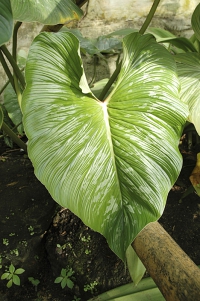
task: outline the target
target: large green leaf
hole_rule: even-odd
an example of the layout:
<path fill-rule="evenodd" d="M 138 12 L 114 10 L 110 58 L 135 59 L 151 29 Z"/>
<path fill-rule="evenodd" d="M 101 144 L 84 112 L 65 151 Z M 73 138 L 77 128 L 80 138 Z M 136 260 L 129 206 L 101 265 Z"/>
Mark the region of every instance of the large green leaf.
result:
<path fill-rule="evenodd" d="M 200 41 L 200 5 L 199 3 L 193 13 L 191 20 L 192 27 L 196 36 L 199 41 Z"/>
<path fill-rule="evenodd" d="M 192 52 L 197 52 L 197 50 L 194 45 L 189 39 L 182 37 L 177 37 L 168 31 L 160 28 L 155 28 L 151 27 L 147 29 L 148 33 L 149 33 L 153 34 L 156 39 L 158 43 L 165 43 L 170 44 L 185 52 L 191 51 Z"/>
<path fill-rule="evenodd" d="M 17 129 L 20 134 L 23 134 L 22 115 L 20 107 L 18 101 L 17 96 L 10 83 L 6 88 L 4 92 L 4 105 L 11 120 L 12 120 L 13 124 L 17 126 Z"/>
<path fill-rule="evenodd" d="M 177 68 L 179 77 L 181 84 L 181 99 L 184 103 L 188 104 L 189 110 L 189 121 L 193 123 L 199 135 L 200 135 L 200 58 L 199 54 L 195 53 L 188 53 L 186 54 L 180 54 L 175 56 L 175 58 L 177 62 Z"/>
<path fill-rule="evenodd" d="M 11 7 L 10 0 L 1 0 L 0 3 L 0 46 L 4 44 L 9 41 L 12 35 L 13 25 L 12 11 Z"/>
<path fill-rule="evenodd" d="M 35 172 L 40 181 L 45 185 L 55 200 L 63 206 L 68 208 L 82 219 L 84 223 L 105 236 L 111 248 L 120 258 L 125 259 L 125 252 L 140 230 L 147 224 L 158 219 L 163 212 L 168 192 L 178 176 L 182 163 L 182 159 L 178 149 L 178 142 L 187 113 L 186 107 L 178 98 L 179 83 L 175 71 L 175 63 L 170 53 L 157 43 L 151 35 L 140 36 L 137 32 L 124 37 L 124 58 L 121 71 L 117 83 L 110 96 L 103 102 L 98 101 L 90 91 L 85 77 L 79 52 L 79 41 L 70 33 L 60 33 L 54 34 L 42 33 L 34 40 L 29 53 L 26 69 L 26 78 L 27 86 L 24 93 L 22 103 L 25 130 L 29 140 L 28 147 L 29 155 L 35 168 Z"/>
<path fill-rule="evenodd" d="M 74 2 L 70 0 L 50 0 L 52 1 L 46 0 L 28 0 L 24 1 L 18 0 L 11 0 L 11 3 L 13 14 L 14 19 L 20 21 L 29 22 L 36 21 L 41 23 L 50 25 L 59 24 L 63 24 L 73 19 L 78 19 L 82 16 L 82 12 Z"/>

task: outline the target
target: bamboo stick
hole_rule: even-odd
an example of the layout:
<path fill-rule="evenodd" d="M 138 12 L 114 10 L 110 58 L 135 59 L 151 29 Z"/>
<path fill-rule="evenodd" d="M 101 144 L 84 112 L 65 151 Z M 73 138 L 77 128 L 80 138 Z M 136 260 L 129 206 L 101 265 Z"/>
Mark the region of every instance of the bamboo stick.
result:
<path fill-rule="evenodd" d="M 200 300 L 200 270 L 194 263 L 163 228 L 158 222 L 154 222 L 147 225 L 137 236 L 132 244 L 132 246 L 155 282 L 163 295 L 167 301 L 195 301 Z"/>

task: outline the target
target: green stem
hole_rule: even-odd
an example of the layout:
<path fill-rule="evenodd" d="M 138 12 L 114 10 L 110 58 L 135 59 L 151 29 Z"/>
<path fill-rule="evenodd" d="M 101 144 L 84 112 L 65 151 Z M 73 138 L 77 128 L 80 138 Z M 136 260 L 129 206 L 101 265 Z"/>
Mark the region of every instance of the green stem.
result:
<path fill-rule="evenodd" d="M 16 63 L 17 59 L 17 36 L 18 30 L 22 24 L 22 22 L 16 22 L 15 27 L 14 25 L 13 36 L 12 51 L 12 55 L 14 60 L 15 60 Z"/>
<path fill-rule="evenodd" d="M 18 30 L 20 27 L 22 23 L 23 22 L 17 22 L 15 25 L 13 33 L 13 37 L 12 50 L 12 54 L 13 58 L 17 64 L 17 36 Z M 15 88 L 17 96 L 18 102 L 20 106 L 21 109 L 21 105 L 22 95 L 18 80 L 17 76 L 14 69 L 13 70 L 14 74 L 14 78 Z"/>
<path fill-rule="evenodd" d="M 9 69 L 4 57 L 1 50 L 1 46 L 0 49 L 0 60 L 4 70 L 14 90 L 15 90 L 15 86 L 13 77 L 10 71 L 10 69 Z"/>
<path fill-rule="evenodd" d="M 160 1 L 161 0 L 154 0 L 153 4 L 147 17 L 144 23 L 139 31 L 140 34 L 144 34 L 144 33 L 149 25 L 154 15 Z M 99 97 L 100 100 L 103 100 L 106 94 L 112 85 L 113 83 L 116 79 L 121 69 L 121 63 L 119 63 L 116 69 L 111 77 L 102 91 Z"/>
<path fill-rule="evenodd" d="M 109 80 L 102 91 L 99 97 L 100 100 L 103 100 L 108 91 L 116 79 L 121 69 L 121 61 L 117 66 L 117 67 Z"/>
<path fill-rule="evenodd" d="M 24 77 L 19 68 L 16 62 L 10 53 L 5 45 L 2 45 L 0 48 L 3 52 L 6 57 L 10 63 L 14 71 L 14 72 L 19 80 L 22 86 L 23 91 L 25 88 L 25 82 Z"/>
<path fill-rule="evenodd" d="M 151 22 L 157 8 L 159 4 L 160 0 L 154 0 L 153 4 L 146 19 L 141 28 L 139 31 L 140 34 L 144 34 L 144 33 L 148 27 L 150 23 Z"/>
<path fill-rule="evenodd" d="M 4 121 L 1 128 L 15 143 L 27 153 L 27 145 L 19 138 L 18 137 L 7 125 Z"/>

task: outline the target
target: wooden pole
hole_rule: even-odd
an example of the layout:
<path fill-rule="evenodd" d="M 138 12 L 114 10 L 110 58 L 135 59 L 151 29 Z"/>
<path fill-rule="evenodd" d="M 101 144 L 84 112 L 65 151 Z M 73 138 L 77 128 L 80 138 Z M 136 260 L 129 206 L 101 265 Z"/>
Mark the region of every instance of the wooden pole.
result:
<path fill-rule="evenodd" d="M 147 225 L 137 236 L 132 244 L 132 246 L 155 282 L 163 295 L 167 301 L 196 301 L 200 300 L 200 270 L 194 263 L 176 243 L 166 231 L 162 227 L 158 222 L 154 222 Z"/>

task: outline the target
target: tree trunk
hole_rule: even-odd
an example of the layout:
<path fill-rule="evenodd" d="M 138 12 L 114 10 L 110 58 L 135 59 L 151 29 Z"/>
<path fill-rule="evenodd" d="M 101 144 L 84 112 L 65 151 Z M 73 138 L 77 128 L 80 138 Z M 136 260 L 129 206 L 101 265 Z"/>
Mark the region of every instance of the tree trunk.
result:
<path fill-rule="evenodd" d="M 200 270 L 188 256 L 183 251 L 157 221 L 147 225 L 138 235 L 133 242 L 132 246 L 155 282 L 163 295 L 167 301 L 195 301 L 200 300 Z"/>

